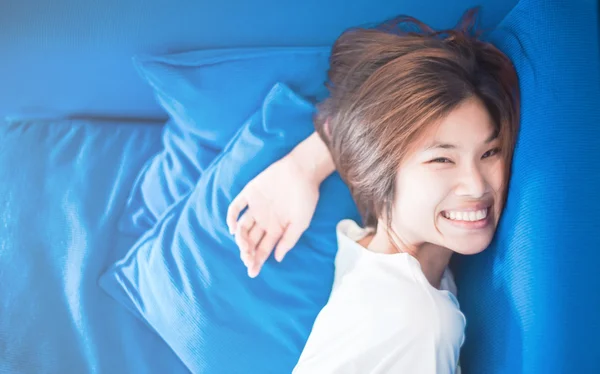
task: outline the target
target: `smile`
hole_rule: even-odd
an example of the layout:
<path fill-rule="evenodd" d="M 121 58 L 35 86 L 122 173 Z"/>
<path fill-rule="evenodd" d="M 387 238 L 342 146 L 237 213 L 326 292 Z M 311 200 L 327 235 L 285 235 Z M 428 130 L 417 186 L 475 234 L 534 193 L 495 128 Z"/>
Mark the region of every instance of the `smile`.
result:
<path fill-rule="evenodd" d="M 478 221 L 484 219 L 488 216 L 489 208 L 484 208 L 486 209 L 482 209 L 474 211 L 443 211 L 442 214 L 445 218 L 452 220 L 461 221 L 472 221 L 470 222 Z"/>
<path fill-rule="evenodd" d="M 454 226 L 465 229 L 481 229 L 487 227 L 491 221 L 489 220 L 491 207 L 481 209 L 464 211 L 456 210 L 449 210 L 441 212 L 442 217 L 448 222 Z"/>

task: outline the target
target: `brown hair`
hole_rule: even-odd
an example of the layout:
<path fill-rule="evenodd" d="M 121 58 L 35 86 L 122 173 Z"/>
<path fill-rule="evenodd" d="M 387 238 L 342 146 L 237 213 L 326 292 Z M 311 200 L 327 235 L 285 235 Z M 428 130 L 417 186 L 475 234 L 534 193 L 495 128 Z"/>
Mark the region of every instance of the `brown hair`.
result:
<path fill-rule="evenodd" d="M 349 187 L 367 226 L 376 227 L 377 220 L 385 213 L 390 224 L 397 168 L 414 140 L 430 125 L 438 121 L 469 98 L 478 97 L 492 116 L 506 161 L 508 178 L 517 133 L 519 113 L 519 100 L 517 75 L 509 59 L 491 44 L 481 41 L 474 31 L 477 9 L 472 9 L 466 12 L 458 26 L 451 30 L 436 31 L 412 17 L 401 16 L 372 29 L 358 28 L 346 31 L 335 42 L 331 55 L 327 86 L 331 95 L 319 105 L 315 121 L 316 130 L 328 145 L 340 176 Z"/>

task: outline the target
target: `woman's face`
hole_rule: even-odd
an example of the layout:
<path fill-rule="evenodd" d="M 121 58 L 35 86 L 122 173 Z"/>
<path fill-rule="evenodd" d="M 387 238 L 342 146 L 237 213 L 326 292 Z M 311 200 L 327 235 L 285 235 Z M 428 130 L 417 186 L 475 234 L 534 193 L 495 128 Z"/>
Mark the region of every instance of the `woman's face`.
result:
<path fill-rule="evenodd" d="M 436 126 L 431 128 L 402 162 L 396 178 L 396 194 L 392 214 L 392 227 L 404 242 L 418 246 L 427 243 L 441 246 L 462 254 L 474 254 L 483 251 L 491 242 L 501 213 L 505 182 L 505 161 L 500 152 L 498 139 L 493 139 L 494 131 L 492 119 L 483 104 L 477 99 L 469 99 L 451 113 Z"/>

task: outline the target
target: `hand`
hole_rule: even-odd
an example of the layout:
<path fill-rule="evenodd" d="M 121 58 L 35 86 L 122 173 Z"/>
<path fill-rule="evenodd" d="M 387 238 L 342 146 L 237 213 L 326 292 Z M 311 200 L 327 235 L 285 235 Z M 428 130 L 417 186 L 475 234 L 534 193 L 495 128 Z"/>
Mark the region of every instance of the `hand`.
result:
<path fill-rule="evenodd" d="M 235 199 L 230 204 L 227 215 L 227 224 L 231 233 L 235 235 L 235 240 L 240 250 L 240 256 L 248 271 L 248 275 L 253 278 L 258 275 L 264 263 L 275 247 L 275 259 L 280 263 L 286 254 L 293 248 L 303 233 L 307 229 L 314 214 L 319 196 L 319 187 L 320 181 L 314 179 L 295 158 L 288 155 L 270 166 L 248 183 Z M 240 218 L 239 214 L 246 208 Z"/>

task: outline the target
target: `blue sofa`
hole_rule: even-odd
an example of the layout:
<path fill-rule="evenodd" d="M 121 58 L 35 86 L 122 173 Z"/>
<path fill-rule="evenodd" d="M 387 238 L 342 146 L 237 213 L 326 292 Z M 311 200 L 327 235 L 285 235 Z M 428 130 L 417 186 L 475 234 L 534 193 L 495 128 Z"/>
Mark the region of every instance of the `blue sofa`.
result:
<path fill-rule="evenodd" d="M 160 54 L 212 48 L 329 45 L 347 27 L 380 21 L 399 14 L 410 14 L 436 27 L 452 27 L 466 8 L 482 4 L 482 27 L 492 30 L 498 27 L 508 35 L 493 41 L 521 65 L 522 119 L 537 124 L 523 127 L 515 159 L 515 175 L 505 217 L 491 250 L 472 258 L 455 259 L 460 302 L 467 317 L 467 338 L 461 357 L 462 373 L 600 373 L 600 279 L 597 268 L 600 261 L 600 226 L 596 215 L 600 207 L 600 160 L 599 72 L 585 69 L 598 64 L 598 6 L 591 0 L 572 1 L 573 7 L 549 1 L 541 8 L 531 8 L 531 0 L 440 1 L 338 0 L 275 1 L 271 0 L 210 2 L 137 0 L 99 2 L 26 0 L 10 1 L 0 7 L 0 373 L 185 373 L 191 370 L 153 329 L 99 288 L 98 279 L 110 266 L 125 255 L 139 237 L 118 231 L 118 222 L 138 173 L 149 158 L 161 149 L 161 132 L 169 117 L 134 68 L 131 57 L 141 54 Z M 589 29 L 589 38 L 573 44 L 545 29 L 547 17 L 554 17 L 569 30 Z M 548 31 L 565 53 L 546 55 L 535 39 Z M 531 25 L 517 25 L 505 16 L 531 14 Z M 574 68 L 559 78 L 556 73 L 544 73 L 546 65 Z M 570 105 L 558 116 L 550 110 L 554 102 Z M 533 101 L 531 96 L 547 95 L 550 105 Z M 581 48 L 587 50 L 585 59 L 576 55 Z M 568 82 L 581 82 L 576 88 Z"/>

